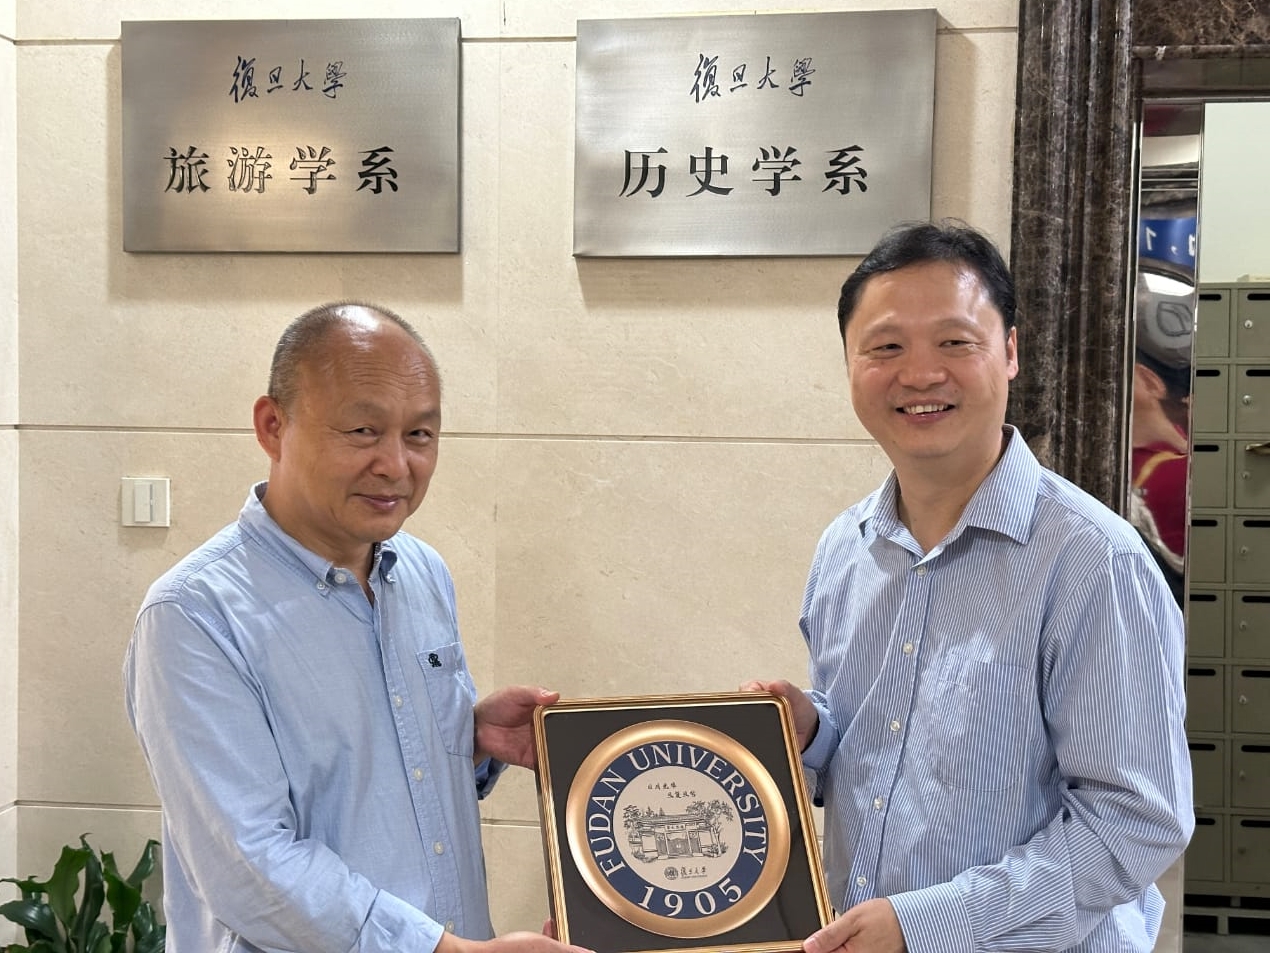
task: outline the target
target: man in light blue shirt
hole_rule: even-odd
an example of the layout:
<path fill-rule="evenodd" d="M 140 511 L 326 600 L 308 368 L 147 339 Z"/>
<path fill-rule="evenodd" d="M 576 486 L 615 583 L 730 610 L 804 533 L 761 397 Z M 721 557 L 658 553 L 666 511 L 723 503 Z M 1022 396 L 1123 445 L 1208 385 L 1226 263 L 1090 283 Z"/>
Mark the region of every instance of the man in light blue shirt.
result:
<path fill-rule="evenodd" d="M 289 325 L 275 351 L 268 392 L 253 407 L 256 437 L 270 459 L 269 479 L 252 489 L 238 518 L 152 585 L 139 613 L 124 667 L 127 707 L 163 806 L 164 901 L 170 953 L 282 950 L 310 953 L 476 953 L 579 953 L 545 936 L 524 932 L 492 939 L 477 803 L 508 763 L 533 767 L 532 711 L 558 694 L 518 685 L 478 700 L 458 634 L 453 583 L 436 551 L 399 529 L 422 501 L 435 466 L 440 426 L 440 381 L 434 359 L 413 328 L 385 308 L 337 303 L 312 310 Z"/>
<path fill-rule="evenodd" d="M 1193 827 L 1189 757 L 1184 728 L 1184 635 L 1178 606 L 1136 531 L 1096 500 L 1041 465 L 1005 418 L 1008 384 L 1018 372 L 1013 281 L 993 243 L 967 226 L 922 224 L 898 229 L 884 238 L 843 285 L 839 311 L 854 410 L 894 464 L 883 487 L 841 515 L 823 534 L 812 562 L 800 623 L 811 657 L 811 692 L 804 694 L 785 681 L 750 683 L 790 698 L 807 768 L 813 770 L 825 809 L 825 861 L 831 899 L 842 915 L 803 944 L 807 953 L 926 953 L 930 951 L 1151 951 L 1164 907 L 1154 881 L 1182 854 Z"/>

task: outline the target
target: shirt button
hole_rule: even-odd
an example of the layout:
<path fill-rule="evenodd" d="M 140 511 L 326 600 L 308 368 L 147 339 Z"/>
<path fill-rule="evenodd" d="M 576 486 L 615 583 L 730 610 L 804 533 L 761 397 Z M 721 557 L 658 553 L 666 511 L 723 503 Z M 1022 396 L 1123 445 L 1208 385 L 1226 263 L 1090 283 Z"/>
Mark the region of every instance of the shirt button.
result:
<path fill-rule="evenodd" d="M 316 585 L 316 588 L 321 591 L 326 591 L 327 587 L 325 583 L 326 582 L 318 581 Z"/>
<path fill-rule="evenodd" d="M 395 582 L 395 576 L 391 573 L 384 576 L 385 580 L 390 584 Z"/>
<path fill-rule="evenodd" d="M 914 645 L 910 642 L 905 642 L 902 648 L 904 655 L 911 655 L 914 650 Z"/>
<path fill-rule="evenodd" d="M 413 770 L 413 776 L 416 781 L 421 781 L 424 775 L 422 770 L 418 768 Z M 438 849 L 438 853 L 440 852 Z"/>
<path fill-rule="evenodd" d="M 880 796 L 875 798 L 873 803 L 874 809 L 878 811 L 882 810 L 884 803 L 884 799 Z"/>
<path fill-rule="evenodd" d="M 445 923 L 445 931 L 452 933 L 454 932 L 454 921 L 450 920 Z"/>
<path fill-rule="evenodd" d="M 925 576 L 927 573 L 927 566 L 918 566 L 915 571 L 918 576 Z"/>
<path fill-rule="evenodd" d="M 402 707 L 403 703 L 403 698 L 399 695 L 394 695 L 393 700 L 394 706 L 398 708 Z"/>
<path fill-rule="evenodd" d="M 445 847 L 443 843 L 439 841 L 434 843 L 433 847 L 434 853 L 439 855 L 444 853 Z"/>
<path fill-rule="evenodd" d="M 896 732 L 900 730 L 901 726 L 900 722 L 897 720 L 892 720 L 889 725 L 891 732 Z"/>
<path fill-rule="evenodd" d="M 856 878 L 856 884 L 861 887 L 866 886 L 868 881 L 864 876 L 860 876 Z"/>
<path fill-rule="evenodd" d="M 337 584 L 342 584 L 346 583 L 348 578 L 346 574 L 342 572 L 335 573 L 334 579 Z"/>

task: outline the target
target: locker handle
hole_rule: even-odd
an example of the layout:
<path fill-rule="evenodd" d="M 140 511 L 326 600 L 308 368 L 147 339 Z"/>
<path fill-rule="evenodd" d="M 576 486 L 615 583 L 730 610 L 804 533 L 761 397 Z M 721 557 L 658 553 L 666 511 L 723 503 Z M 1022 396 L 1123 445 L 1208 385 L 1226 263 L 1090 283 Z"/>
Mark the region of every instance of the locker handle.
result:
<path fill-rule="evenodd" d="M 1270 441 L 1265 442 L 1248 444 L 1245 447 L 1245 452 L 1259 456 L 1270 456 Z"/>

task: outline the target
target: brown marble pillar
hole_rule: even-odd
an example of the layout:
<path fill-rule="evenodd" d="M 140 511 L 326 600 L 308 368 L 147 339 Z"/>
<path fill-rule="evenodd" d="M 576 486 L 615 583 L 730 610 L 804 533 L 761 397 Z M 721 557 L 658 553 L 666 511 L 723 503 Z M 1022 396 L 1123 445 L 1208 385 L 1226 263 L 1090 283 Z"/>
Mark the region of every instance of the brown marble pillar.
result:
<path fill-rule="evenodd" d="M 1018 286 L 1021 373 L 1012 388 L 1009 414 L 1043 462 L 1118 510 L 1125 496 L 1127 350 L 1126 346 L 1127 256 L 1132 228 L 1132 140 L 1134 103 L 1129 0 L 1022 0 L 1020 7 L 1018 93 L 1016 117 L 1011 262 Z"/>

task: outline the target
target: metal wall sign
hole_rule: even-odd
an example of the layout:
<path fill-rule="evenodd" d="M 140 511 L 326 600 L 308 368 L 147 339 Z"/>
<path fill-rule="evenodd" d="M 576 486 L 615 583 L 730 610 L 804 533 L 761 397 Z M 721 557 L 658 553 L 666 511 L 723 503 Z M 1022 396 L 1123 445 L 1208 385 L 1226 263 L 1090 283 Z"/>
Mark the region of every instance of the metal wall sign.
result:
<path fill-rule="evenodd" d="M 123 175 L 123 249 L 136 252 L 454 252 L 459 250 L 459 21 L 455 19 L 368 19 L 360 20 L 133 21 L 122 23 Z"/>
<path fill-rule="evenodd" d="M 898 220 L 929 219 L 934 88 L 936 11 L 920 10 L 577 21 L 577 53 L 574 254 L 578 256 L 799 256 L 860 254 Z"/>

